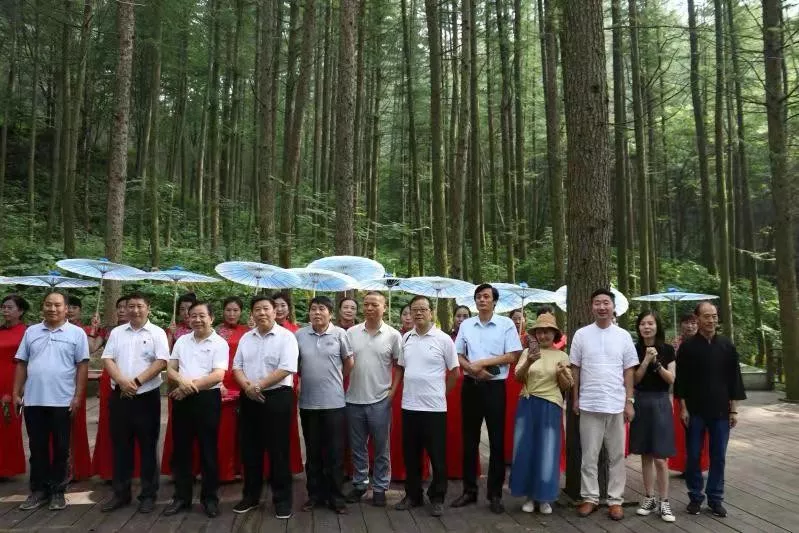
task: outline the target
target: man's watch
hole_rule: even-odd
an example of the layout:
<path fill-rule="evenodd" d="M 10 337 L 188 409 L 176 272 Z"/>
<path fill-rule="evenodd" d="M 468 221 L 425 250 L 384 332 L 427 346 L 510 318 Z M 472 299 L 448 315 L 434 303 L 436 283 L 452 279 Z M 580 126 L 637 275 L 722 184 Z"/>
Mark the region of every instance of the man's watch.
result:
<path fill-rule="evenodd" d="M 635 403 L 635 398 L 633 397 L 628 397 L 627 399 L 626 397 L 626 402 L 628 402 L 634 405 Z"/>
<path fill-rule="evenodd" d="M 142 385 L 142 384 L 138 377 L 135 377 L 134 380 L 133 380 L 137 387 L 141 387 Z"/>
<path fill-rule="evenodd" d="M 254 387 L 254 389 L 256 393 L 260 393 L 261 392 L 261 388 L 260 386 L 256 384 Z"/>

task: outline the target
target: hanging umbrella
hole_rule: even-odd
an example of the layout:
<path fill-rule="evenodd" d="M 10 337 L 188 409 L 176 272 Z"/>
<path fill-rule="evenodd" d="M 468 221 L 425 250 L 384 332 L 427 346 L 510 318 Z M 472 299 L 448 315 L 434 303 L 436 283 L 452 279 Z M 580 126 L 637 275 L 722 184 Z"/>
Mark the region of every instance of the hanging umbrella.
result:
<path fill-rule="evenodd" d="M 388 320 L 390 323 L 391 311 L 391 304 L 392 292 L 396 290 L 403 290 L 403 286 L 406 280 L 405 278 L 400 278 L 393 275 L 393 273 L 385 273 L 382 277 L 359 282 L 357 289 L 367 291 L 388 291 Z"/>
<path fill-rule="evenodd" d="M 677 331 L 677 318 L 676 303 L 683 301 L 700 301 L 720 298 L 720 296 L 700 293 L 693 293 L 680 291 L 674 287 L 669 287 L 666 292 L 639 296 L 631 299 L 637 301 L 662 302 L 671 302 L 673 310 L 673 323 L 675 334 Z"/>
<path fill-rule="evenodd" d="M 296 268 L 288 269 L 288 272 L 295 274 L 299 279 L 299 283 L 295 284 L 293 288 L 303 289 L 312 291 L 315 297 L 316 291 L 331 292 L 339 292 L 357 288 L 358 282 L 353 278 L 349 276 L 338 272 L 322 269 L 305 267 L 307 268 Z"/>
<path fill-rule="evenodd" d="M 332 271 L 347 275 L 359 281 L 382 278 L 386 272 L 384 267 L 376 261 L 367 258 L 356 256 L 334 256 L 318 259 L 308 264 L 307 268 L 322 269 Z"/>
<path fill-rule="evenodd" d="M 613 287 L 611 287 L 610 291 L 614 294 L 615 312 L 617 317 L 626 313 L 629 308 L 629 302 L 625 295 Z M 564 311 L 567 311 L 567 285 L 562 286 L 555 292 L 557 296 L 556 305 Z"/>
<path fill-rule="evenodd" d="M 10 279 L 4 276 L 0 276 L 0 285 L 11 284 L 13 284 L 14 283 L 7 280 Z"/>
<path fill-rule="evenodd" d="M 147 272 L 140 276 L 140 279 L 171 282 L 174 284 L 173 313 L 171 323 L 175 322 L 177 300 L 178 296 L 178 283 L 206 283 L 219 282 L 220 280 L 216 278 L 188 271 L 179 266 L 173 266 L 171 269 Z"/>
<path fill-rule="evenodd" d="M 56 271 L 52 271 L 45 275 L 20 276 L 4 278 L 0 280 L 0 284 L 8 284 L 32 286 L 55 288 L 81 288 L 98 287 L 98 282 L 62 276 Z"/>
<path fill-rule="evenodd" d="M 435 303 L 434 316 L 437 316 L 438 298 L 455 298 L 472 296 L 476 286 L 470 283 L 457 279 L 432 276 L 430 277 L 416 277 L 405 279 L 402 290 L 413 294 L 422 295 L 435 298 Z"/>
<path fill-rule="evenodd" d="M 232 261 L 218 264 L 215 269 L 219 275 L 233 282 L 248 286 L 255 287 L 256 294 L 261 288 L 287 289 L 299 285 L 299 278 L 294 274 L 280 267 L 263 263 L 242 261 Z"/>
<path fill-rule="evenodd" d="M 496 313 L 506 313 L 523 307 L 521 298 L 517 295 L 503 289 L 498 289 L 499 295 L 494 311 Z M 460 306 L 466 306 L 473 313 L 477 313 L 478 311 L 472 294 L 456 298 L 456 304 Z"/>
<path fill-rule="evenodd" d="M 103 283 L 104 280 L 124 281 L 138 281 L 145 272 L 137 268 L 122 264 L 114 263 L 105 258 L 98 259 L 100 260 L 88 259 L 67 259 L 61 260 L 56 263 L 58 267 L 80 275 L 100 279 L 99 290 L 95 314 L 99 314 L 99 308 L 102 295 Z"/>
<path fill-rule="evenodd" d="M 524 281 L 517 284 L 497 282 L 491 284 L 500 291 L 500 300 L 503 290 L 512 293 L 522 299 L 519 308 L 523 309 L 529 303 L 553 303 L 557 301 L 557 296 L 555 292 L 536 288 L 529 287 Z M 520 324 L 519 334 L 522 335 L 522 324 Z"/>

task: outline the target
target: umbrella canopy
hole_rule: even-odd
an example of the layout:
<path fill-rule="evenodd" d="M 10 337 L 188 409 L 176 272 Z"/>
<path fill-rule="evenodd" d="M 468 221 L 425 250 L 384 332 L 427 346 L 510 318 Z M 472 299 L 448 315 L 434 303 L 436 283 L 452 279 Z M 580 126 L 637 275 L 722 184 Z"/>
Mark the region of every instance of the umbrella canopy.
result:
<path fill-rule="evenodd" d="M 621 316 L 629 310 L 629 302 L 625 295 L 611 286 L 611 291 L 614 295 L 615 308 L 616 316 Z M 567 285 L 562 286 L 555 292 L 558 298 L 555 303 L 560 308 L 564 311 L 567 311 Z"/>
<path fill-rule="evenodd" d="M 51 272 L 46 275 L 41 275 L 21 276 L 4 278 L 0 283 L 5 284 L 10 284 L 32 286 L 55 288 L 83 288 L 98 287 L 98 282 L 62 276 L 57 272 Z"/>
<path fill-rule="evenodd" d="M 110 262 L 108 259 L 102 258 L 98 260 L 88 259 L 67 259 L 61 260 L 56 263 L 58 267 L 77 274 L 103 280 L 128 281 L 136 281 L 141 279 L 141 275 L 146 274 L 145 272 L 137 268 L 131 266 Z"/>
<path fill-rule="evenodd" d="M 667 290 L 667 292 L 640 296 L 631 298 L 636 301 L 661 302 L 671 302 L 673 314 L 673 326 L 675 334 L 677 334 L 677 302 L 686 301 L 698 301 L 716 299 L 720 296 L 700 293 L 692 293 L 680 291 L 672 287 Z"/>
<path fill-rule="evenodd" d="M 512 292 L 498 288 L 499 297 L 494 310 L 495 313 L 506 313 L 523 307 L 521 298 Z M 456 304 L 460 306 L 466 306 L 473 314 L 478 312 L 473 295 L 468 295 L 456 298 Z"/>
<path fill-rule="evenodd" d="M 385 274 L 385 268 L 378 262 L 367 258 L 356 256 L 333 256 L 315 260 L 307 265 L 308 268 L 328 270 L 344 274 L 360 281 L 382 278 Z"/>
<path fill-rule="evenodd" d="M 382 277 L 363 281 L 359 281 L 357 289 L 367 291 L 371 290 L 392 292 L 390 291 L 402 290 L 407 279 L 393 276 L 392 274 L 387 273 Z"/>
<path fill-rule="evenodd" d="M 472 296 L 476 286 L 470 283 L 457 279 L 432 276 L 430 277 L 419 277 L 407 278 L 402 285 L 402 290 L 409 293 L 438 298 L 456 298 L 468 296 Z"/>
<path fill-rule="evenodd" d="M 253 287 L 257 290 L 263 288 L 286 289 L 296 287 L 300 282 L 299 278 L 294 274 L 280 267 L 263 263 L 242 261 L 232 261 L 218 264 L 215 269 L 218 274 L 228 280 L 244 285 Z"/>
<path fill-rule="evenodd" d="M 501 292 L 505 291 L 513 293 L 519 297 L 522 301 L 522 306 L 531 303 L 553 303 L 557 301 L 558 297 L 556 293 L 552 291 L 529 287 L 526 283 L 522 282 L 518 285 L 509 283 L 490 283 Z"/>
<path fill-rule="evenodd" d="M 201 274 L 192 272 L 184 269 L 178 266 L 171 267 L 171 269 L 147 272 L 139 278 L 151 280 L 179 283 L 204 283 L 219 282 L 219 279 Z"/>
<path fill-rule="evenodd" d="M 306 267 L 307 268 L 294 268 L 287 270 L 298 277 L 299 281 L 293 288 L 310 290 L 314 293 L 318 291 L 329 292 L 339 292 L 357 288 L 358 282 L 350 276 L 338 272 L 322 269 Z"/>

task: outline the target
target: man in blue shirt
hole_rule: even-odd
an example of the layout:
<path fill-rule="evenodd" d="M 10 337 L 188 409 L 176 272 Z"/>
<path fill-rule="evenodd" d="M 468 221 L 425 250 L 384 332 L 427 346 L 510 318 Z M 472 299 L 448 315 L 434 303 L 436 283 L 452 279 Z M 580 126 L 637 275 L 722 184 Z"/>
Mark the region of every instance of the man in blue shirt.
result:
<path fill-rule="evenodd" d="M 30 478 L 31 494 L 21 506 L 20 510 L 34 510 L 48 503 L 50 510 L 60 510 L 66 508 L 64 493 L 68 479 L 68 462 L 70 442 L 71 416 L 82 405 L 88 376 L 89 347 L 85 331 L 66 320 L 68 298 L 60 292 L 51 292 L 46 295 L 43 305 L 44 321 L 27 329 L 15 357 L 17 363 L 13 392 L 14 407 L 21 411 L 24 401 L 26 427 L 29 438 L 31 473 Z M 52 460 L 49 452 L 52 440 Z"/>
<path fill-rule="evenodd" d="M 464 321 L 459 328 L 455 344 L 464 376 L 462 391 L 463 481 L 464 493 L 450 505 L 457 508 L 477 502 L 477 465 L 481 428 L 484 418 L 488 429 L 490 452 L 487 493 L 491 511 L 497 514 L 505 512 L 501 499 L 505 473 L 504 452 L 505 384 L 510 364 L 516 361 L 522 349 L 518 331 L 511 319 L 494 313 L 499 294 L 497 289 L 489 284 L 482 284 L 475 289 L 474 296 L 479 315 Z"/>

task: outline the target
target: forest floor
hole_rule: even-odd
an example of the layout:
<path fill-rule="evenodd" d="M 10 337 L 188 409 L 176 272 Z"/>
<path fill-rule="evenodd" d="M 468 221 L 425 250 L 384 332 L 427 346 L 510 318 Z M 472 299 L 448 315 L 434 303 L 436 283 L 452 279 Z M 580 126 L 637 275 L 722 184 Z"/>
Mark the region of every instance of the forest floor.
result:
<path fill-rule="evenodd" d="M 572 508 L 562 501 L 551 516 L 521 513 L 521 500 L 508 496 L 504 499 L 507 511 L 501 515 L 490 514 L 485 502 L 457 510 L 446 507 L 442 518 L 433 518 L 422 508 L 409 512 L 394 511 L 391 506 L 403 496 L 402 484 L 393 484 L 388 494 L 388 508 L 378 509 L 366 502 L 349 506 L 349 514 L 339 516 L 328 510 L 302 512 L 299 508 L 305 500 L 304 475 L 294 476 L 294 517 L 286 522 L 274 519 L 271 503 L 265 503 L 257 510 L 242 516 L 233 513 L 232 508 L 241 496 L 241 484 L 237 482 L 222 485 L 220 492 L 222 514 L 214 520 L 207 519 L 196 502 L 192 511 L 171 517 L 161 516 L 173 489 L 164 477 L 156 512 L 148 515 L 136 514 L 134 505 L 107 515 L 100 513 L 100 506 L 110 495 L 110 486 L 96 479 L 71 484 L 67 494 L 68 508 L 60 513 L 44 509 L 32 512 L 19 511 L 17 507 L 27 494 L 27 478 L 23 476 L 0 482 L 0 531 L 163 532 L 181 531 L 232 532 L 393 532 L 440 532 L 445 531 L 566 533 L 637 532 L 718 532 L 799 532 L 799 406 L 779 402 L 779 393 L 752 392 L 740 408 L 739 425 L 732 433 L 727 456 L 725 504 L 729 514 L 722 520 L 705 511 L 699 517 L 685 514 L 687 499 L 683 480 L 672 476 L 671 499 L 677 522 L 669 525 L 656 516 L 637 517 L 634 506 L 625 507 L 627 518 L 619 522 L 610 521 L 604 508 L 588 518 L 578 518 Z M 627 501 L 637 502 L 641 496 L 642 482 L 639 457 L 631 455 L 627 460 Z M 97 425 L 98 407 L 96 398 L 88 403 L 88 426 L 92 447 Z M 461 494 L 460 481 L 450 481 L 447 501 Z M 481 449 L 483 472 L 487 471 L 488 449 L 485 433 Z M 163 412 L 162 439 L 167 417 Z M 485 494 L 483 477 L 480 494 Z"/>

